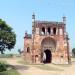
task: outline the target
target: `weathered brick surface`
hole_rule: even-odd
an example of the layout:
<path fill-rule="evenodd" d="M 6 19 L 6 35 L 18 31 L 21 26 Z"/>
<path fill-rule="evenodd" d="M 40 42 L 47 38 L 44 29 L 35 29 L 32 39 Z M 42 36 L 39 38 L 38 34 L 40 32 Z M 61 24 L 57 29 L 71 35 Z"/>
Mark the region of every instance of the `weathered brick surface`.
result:
<path fill-rule="evenodd" d="M 69 58 L 70 60 L 69 55 L 69 51 L 68 53 L 69 49 L 69 45 L 67 41 L 65 42 L 66 39 L 64 38 L 66 37 L 65 32 L 66 34 L 65 30 L 65 26 L 63 22 L 57 22 L 59 23 L 55 22 L 46 22 L 40 21 L 42 22 L 35 22 L 35 26 L 33 25 L 32 29 L 33 31 L 32 36 L 34 37 L 26 37 L 26 36 L 25 34 L 24 43 L 24 57 L 28 62 L 37 63 L 42 63 L 43 62 L 43 58 L 44 54 L 43 56 L 45 50 L 48 50 L 46 49 L 50 50 L 52 56 L 51 59 L 48 59 L 52 61 L 49 63 L 61 64 L 65 64 L 69 63 Z M 58 32 L 55 34 L 51 35 L 45 34 L 48 32 L 47 29 L 48 27 L 53 28 L 59 29 L 58 30 Z M 41 34 L 42 30 L 42 27 L 45 27 L 46 31 L 44 35 Z M 31 51 L 27 52 L 27 47 L 31 48 L 29 50 Z M 62 32 L 59 31 L 60 28 L 62 29 Z M 47 39 L 47 43 L 46 41 Z M 63 35 L 60 35 L 61 34 Z M 56 45 L 53 45 L 54 44 Z M 47 57 L 46 58 L 47 60 Z"/>

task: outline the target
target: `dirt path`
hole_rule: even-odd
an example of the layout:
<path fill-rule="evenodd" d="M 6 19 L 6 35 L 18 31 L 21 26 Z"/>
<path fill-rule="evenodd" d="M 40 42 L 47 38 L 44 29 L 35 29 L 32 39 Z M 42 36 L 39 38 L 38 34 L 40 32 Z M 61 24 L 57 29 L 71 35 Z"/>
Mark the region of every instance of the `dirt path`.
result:
<path fill-rule="evenodd" d="M 42 70 L 32 66 L 27 67 L 29 66 L 25 66 L 16 62 L 19 60 L 13 59 L 8 59 L 7 62 L 11 65 L 15 66 L 18 71 L 19 71 L 21 75 L 58 75 L 60 73 L 58 72 L 52 71 Z"/>
<path fill-rule="evenodd" d="M 60 74 L 62 75 L 75 75 L 75 64 L 72 64 L 72 66 L 68 68 L 64 71 Z"/>
<path fill-rule="evenodd" d="M 52 71 L 42 70 L 36 67 L 30 66 L 25 66 L 16 62 L 19 60 L 13 59 L 8 59 L 7 62 L 11 65 L 15 66 L 18 71 L 19 71 L 21 75 L 75 75 L 75 64 L 72 64 L 70 67 L 64 68 L 64 71 Z"/>

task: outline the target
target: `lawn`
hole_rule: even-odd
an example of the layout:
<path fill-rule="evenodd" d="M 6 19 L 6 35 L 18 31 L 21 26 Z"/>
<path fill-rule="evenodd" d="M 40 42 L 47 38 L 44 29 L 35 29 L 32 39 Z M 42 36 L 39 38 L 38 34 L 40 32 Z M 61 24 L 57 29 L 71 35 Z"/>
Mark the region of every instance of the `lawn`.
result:
<path fill-rule="evenodd" d="M 21 75 L 14 69 L 12 69 L 7 71 L 1 72 L 0 71 L 0 75 Z"/>
<path fill-rule="evenodd" d="M 8 62 L 4 59 L 1 59 L 0 57 L 0 63 L 8 64 L 6 63 Z"/>
<path fill-rule="evenodd" d="M 63 71 L 63 69 L 60 69 L 56 67 L 50 65 L 49 67 L 47 64 L 42 64 L 44 65 L 35 65 L 33 66 L 43 70 L 54 71 Z"/>
<path fill-rule="evenodd" d="M 1 59 L 0 62 L 1 63 L 5 64 L 6 65 L 8 66 L 6 68 L 8 69 L 9 67 L 9 70 L 1 72 L 0 71 L 0 75 L 20 75 L 17 71 L 13 66 L 8 64 L 5 60 Z M 1 68 L 0 67 L 0 69 L 1 69 Z"/>
<path fill-rule="evenodd" d="M 43 64 L 37 64 L 27 63 L 27 62 L 23 60 L 19 60 L 21 61 L 18 61 L 18 63 L 23 64 L 29 67 L 35 67 L 42 70 L 55 71 L 63 71 L 63 69 L 59 68 L 54 65 L 55 66 L 51 66 L 54 64 L 48 64 L 50 65 L 46 64 L 41 63 Z"/>

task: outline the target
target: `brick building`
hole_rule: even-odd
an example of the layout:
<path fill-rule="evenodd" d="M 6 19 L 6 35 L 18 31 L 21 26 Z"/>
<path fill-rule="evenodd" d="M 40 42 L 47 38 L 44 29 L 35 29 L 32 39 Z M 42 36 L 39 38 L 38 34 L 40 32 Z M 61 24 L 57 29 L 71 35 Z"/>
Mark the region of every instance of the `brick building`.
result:
<path fill-rule="evenodd" d="M 55 22 L 45 21 L 37 21 L 35 18 L 35 14 L 33 14 L 32 17 L 32 34 L 28 34 L 27 32 L 25 33 L 24 42 L 24 57 L 27 62 L 34 63 L 48 63 L 63 64 L 68 64 L 70 61 L 69 51 L 69 47 L 68 36 L 66 32 L 66 17 L 63 17 L 63 18 L 62 22 L 57 22 L 53 21 Z"/>

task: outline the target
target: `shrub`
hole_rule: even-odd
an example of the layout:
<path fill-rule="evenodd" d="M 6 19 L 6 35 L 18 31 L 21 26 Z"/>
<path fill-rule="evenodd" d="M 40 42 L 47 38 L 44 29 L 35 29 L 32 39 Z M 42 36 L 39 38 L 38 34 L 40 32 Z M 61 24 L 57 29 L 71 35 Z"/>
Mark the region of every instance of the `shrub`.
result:
<path fill-rule="evenodd" d="M 6 71 L 7 69 L 6 64 L 2 63 L 0 63 L 0 72 Z"/>

